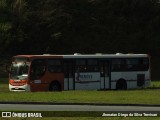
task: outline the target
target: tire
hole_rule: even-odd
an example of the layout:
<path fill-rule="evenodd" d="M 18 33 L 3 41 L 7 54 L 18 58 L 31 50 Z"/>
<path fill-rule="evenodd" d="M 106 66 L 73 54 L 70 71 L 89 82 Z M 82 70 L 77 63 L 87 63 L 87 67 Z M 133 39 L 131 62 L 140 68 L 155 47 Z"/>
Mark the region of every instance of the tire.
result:
<path fill-rule="evenodd" d="M 55 82 L 51 83 L 51 84 L 49 88 L 49 91 L 61 91 L 61 87 L 59 83 L 60 82 Z"/>
<path fill-rule="evenodd" d="M 127 84 L 125 80 L 121 79 L 122 80 L 118 80 L 116 85 L 116 89 L 119 90 L 127 90 Z"/>

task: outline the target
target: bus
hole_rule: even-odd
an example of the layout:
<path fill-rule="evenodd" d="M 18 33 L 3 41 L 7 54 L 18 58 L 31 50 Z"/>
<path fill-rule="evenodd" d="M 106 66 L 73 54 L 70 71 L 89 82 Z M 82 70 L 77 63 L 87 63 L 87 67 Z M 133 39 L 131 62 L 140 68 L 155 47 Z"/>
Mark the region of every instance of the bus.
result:
<path fill-rule="evenodd" d="M 110 90 L 115 89 L 120 90 L 135 89 L 144 88 L 150 85 L 151 80 L 150 71 L 150 56 L 147 54 L 124 54 L 120 53 L 114 54 L 102 54 L 82 54 L 60 55 L 53 55 L 49 54 L 39 55 L 21 55 L 13 56 L 11 66 L 9 72 L 9 90 L 12 91 L 52 91 L 73 90 Z"/>

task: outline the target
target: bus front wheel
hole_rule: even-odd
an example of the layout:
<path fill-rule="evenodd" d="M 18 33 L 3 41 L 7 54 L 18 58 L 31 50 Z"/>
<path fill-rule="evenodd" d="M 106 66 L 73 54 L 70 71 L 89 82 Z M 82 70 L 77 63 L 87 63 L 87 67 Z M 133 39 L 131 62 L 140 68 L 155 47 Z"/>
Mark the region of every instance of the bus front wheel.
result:
<path fill-rule="evenodd" d="M 59 82 L 53 82 L 50 84 L 49 91 L 61 91 L 61 87 Z"/>

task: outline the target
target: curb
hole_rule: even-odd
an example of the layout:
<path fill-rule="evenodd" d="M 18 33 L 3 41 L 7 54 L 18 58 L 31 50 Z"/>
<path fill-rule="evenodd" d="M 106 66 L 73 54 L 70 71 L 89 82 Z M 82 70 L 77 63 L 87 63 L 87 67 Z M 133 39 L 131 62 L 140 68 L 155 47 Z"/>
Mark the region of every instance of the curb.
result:
<path fill-rule="evenodd" d="M 12 102 L 10 101 L 6 102 L 0 101 L 0 104 L 28 104 L 33 105 L 31 104 L 38 105 L 88 105 L 103 106 L 136 106 L 151 107 L 160 107 L 160 104 L 118 104 L 104 103 L 61 103 L 47 102 Z"/>

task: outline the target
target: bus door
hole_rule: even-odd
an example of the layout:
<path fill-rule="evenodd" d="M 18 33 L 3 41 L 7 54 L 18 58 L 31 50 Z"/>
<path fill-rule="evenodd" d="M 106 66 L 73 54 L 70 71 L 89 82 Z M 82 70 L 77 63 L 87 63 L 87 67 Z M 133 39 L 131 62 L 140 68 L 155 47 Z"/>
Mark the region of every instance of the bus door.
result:
<path fill-rule="evenodd" d="M 95 90 L 100 89 L 100 75 L 98 63 L 97 59 L 78 59 L 76 60 L 75 73 L 75 89 L 78 90 Z"/>
<path fill-rule="evenodd" d="M 37 59 L 33 61 L 31 65 L 30 72 L 30 83 L 31 91 L 43 91 L 45 87 L 44 88 L 43 80 L 45 75 L 46 69 L 46 61 L 42 59 Z"/>
<path fill-rule="evenodd" d="M 109 61 L 102 61 L 99 63 L 100 67 L 100 89 L 110 89 L 111 86 L 110 83 L 111 85 L 110 80 L 110 68 Z"/>
<path fill-rule="evenodd" d="M 73 62 L 67 61 L 65 62 L 64 63 L 64 90 L 73 90 L 74 88 L 74 71 Z"/>

